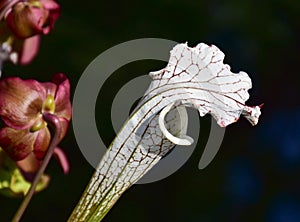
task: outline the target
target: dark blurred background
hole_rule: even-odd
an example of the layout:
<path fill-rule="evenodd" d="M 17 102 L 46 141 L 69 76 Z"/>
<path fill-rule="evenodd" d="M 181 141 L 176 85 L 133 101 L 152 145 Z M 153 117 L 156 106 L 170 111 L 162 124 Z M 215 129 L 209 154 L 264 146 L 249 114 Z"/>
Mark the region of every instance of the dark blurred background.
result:
<path fill-rule="evenodd" d="M 115 45 L 132 39 L 152 37 L 169 39 L 180 42 L 188 42 L 191 47 L 201 42 L 217 45 L 226 55 L 225 62 L 229 64 L 234 72 L 242 70 L 248 72 L 253 82 L 253 87 L 250 91 L 249 105 L 265 104 L 259 124 L 253 127 L 243 119 L 227 128 L 221 149 L 211 164 L 203 170 L 199 170 L 197 166 L 205 145 L 210 128 L 210 117 L 204 117 L 201 121 L 201 133 L 196 151 L 185 165 L 178 171 L 166 179 L 146 185 L 135 185 L 123 195 L 104 220 L 106 222 L 129 221 L 136 222 L 141 221 L 150 222 L 154 221 L 195 222 L 234 221 L 300 222 L 300 138 L 300 89 L 299 85 L 300 43 L 300 1 L 284 0 L 263 1 L 253 0 L 230 0 L 225 2 L 193 0 L 155 0 L 103 1 L 99 0 L 81 1 L 60 1 L 62 14 L 51 35 L 43 37 L 39 55 L 30 66 L 22 67 L 6 64 L 4 71 L 5 76 L 17 75 L 26 78 L 36 78 L 43 81 L 49 81 L 54 72 L 65 72 L 70 78 L 73 92 L 82 73 L 89 63 L 103 51 Z M 34 197 L 24 216 L 22 221 L 66 221 L 79 198 L 94 170 L 83 157 L 76 143 L 71 127 L 67 137 L 61 144 L 70 159 L 71 171 L 69 175 L 63 175 L 57 163 L 53 160 L 47 170 L 51 177 L 51 182 L 48 188 Z M 97 120 L 101 119 L 100 133 L 108 145 L 114 137 L 111 123 L 108 119 L 111 100 L 123 83 L 125 74 L 131 76 L 144 74 L 165 67 L 165 62 L 142 61 L 130 64 L 120 69 L 106 85 L 107 89 L 101 91 L 97 105 Z M 21 200 L 7 198 L 0 196 L 0 221 L 10 221 Z"/>

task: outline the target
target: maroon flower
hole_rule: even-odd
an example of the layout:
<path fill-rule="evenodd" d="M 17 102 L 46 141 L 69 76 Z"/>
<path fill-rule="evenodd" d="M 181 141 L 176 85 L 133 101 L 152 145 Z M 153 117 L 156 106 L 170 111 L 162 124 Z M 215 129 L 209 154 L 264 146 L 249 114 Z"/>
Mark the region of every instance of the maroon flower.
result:
<path fill-rule="evenodd" d="M 48 34 L 53 29 L 54 25 L 60 14 L 60 7 L 54 0 L 1 0 L 0 5 L 0 43 L 8 41 L 11 46 L 13 51 L 18 53 L 18 63 L 24 65 L 30 63 L 37 53 L 39 48 L 40 36 Z"/>
<path fill-rule="evenodd" d="M 49 146 L 51 136 L 47 124 L 42 115 L 46 112 L 50 113 L 58 117 L 61 123 L 62 129 L 60 140 L 65 136 L 71 116 L 70 89 L 69 79 L 63 74 L 56 74 L 53 78 L 52 82 L 41 83 L 33 79 L 27 80 L 23 80 L 17 77 L 13 77 L 0 80 L 0 114 L 5 126 L 0 131 L 0 146 L 13 160 L 18 161 L 21 168 L 30 168 L 31 173 L 37 170 L 38 163 L 42 160 Z M 62 157 L 61 153 L 57 151 L 58 157 Z M 35 159 L 37 163 L 33 161 Z"/>
<path fill-rule="evenodd" d="M 54 26 L 55 22 L 59 16 L 60 12 L 60 7 L 55 1 L 51 0 L 29 0 L 25 1 L 21 1 L 14 5 L 12 9 L 8 14 L 6 18 L 7 23 L 10 28 L 15 35 L 19 38 L 27 38 L 39 34 L 48 34 Z"/>

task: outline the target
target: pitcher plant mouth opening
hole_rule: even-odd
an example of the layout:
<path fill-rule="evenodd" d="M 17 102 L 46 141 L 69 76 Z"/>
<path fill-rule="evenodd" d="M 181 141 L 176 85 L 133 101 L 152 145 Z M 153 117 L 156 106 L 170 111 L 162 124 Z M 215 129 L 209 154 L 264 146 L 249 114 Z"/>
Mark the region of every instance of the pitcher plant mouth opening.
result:
<path fill-rule="evenodd" d="M 160 112 L 159 117 L 159 125 L 161 132 L 162 132 L 164 137 L 165 137 L 173 143 L 177 145 L 189 146 L 189 145 L 193 144 L 194 140 L 190 137 L 186 135 L 182 135 L 181 137 L 177 137 L 171 134 L 168 130 L 165 123 L 165 117 L 168 112 L 174 107 L 175 103 L 175 102 L 167 106 Z M 187 129 L 187 122 L 188 118 L 186 114 L 186 111 L 184 107 L 178 107 L 177 110 L 179 112 L 180 120 L 186 122 L 182 125 L 185 126 L 185 129 L 180 130 L 186 133 Z"/>
<path fill-rule="evenodd" d="M 171 50 L 169 62 L 166 67 L 161 70 L 150 73 L 152 81 L 149 87 L 133 112 L 129 117 L 103 157 L 80 200 L 70 217 L 68 221 L 101 221 L 117 200 L 131 185 L 135 183 L 153 167 L 157 164 L 162 157 L 177 145 L 190 146 L 195 140 L 187 135 L 188 116 L 185 107 L 193 107 L 199 111 L 200 117 L 210 113 L 221 127 L 225 127 L 237 121 L 242 114 L 253 125 L 257 125 L 260 114 L 260 106 L 249 107 L 244 104 L 249 97 L 248 91 L 252 86 L 251 80 L 246 72 L 231 73 L 229 65 L 223 64 L 224 54 L 214 45 L 209 46 L 201 42 L 195 47 L 189 47 L 186 43 L 177 45 Z"/>

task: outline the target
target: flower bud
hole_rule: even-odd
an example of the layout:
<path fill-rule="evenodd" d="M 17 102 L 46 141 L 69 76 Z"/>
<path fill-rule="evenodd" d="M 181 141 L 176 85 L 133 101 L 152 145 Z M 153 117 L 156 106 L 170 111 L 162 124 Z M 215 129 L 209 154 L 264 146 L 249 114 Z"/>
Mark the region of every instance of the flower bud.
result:
<path fill-rule="evenodd" d="M 11 30 L 17 37 L 22 39 L 30 37 L 35 35 L 44 34 L 44 35 L 49 33 L 53 27 L 56 20 L 58 18 L 60 9 L 58 4 L 52 0 L 31 0 L 27 1 L 24 1 L 16 3 L 6 18 L 7 24 Z"/>

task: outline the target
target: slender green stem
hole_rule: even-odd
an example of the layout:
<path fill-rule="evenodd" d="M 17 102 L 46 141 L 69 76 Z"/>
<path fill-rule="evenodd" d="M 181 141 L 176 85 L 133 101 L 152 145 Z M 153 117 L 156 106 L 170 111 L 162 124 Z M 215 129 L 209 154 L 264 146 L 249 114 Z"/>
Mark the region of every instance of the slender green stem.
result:
<path fill-rule="evenodd" d="M 44 159 L 39 169 L 31 186 L 23 201 L 20 206 L 13 219 L 12 222 L 19 222 L 26 209 L 32 197 L 41 178 L 50 160 L 53 153 L 55 147 L 57 147 L 57 146 L 60 141 L 61 130 L 62 130 L 61 124 L 57 116 L 53 115 L 49 113 L 44 113 L 43 116 L 46 122 L 50 124 L 54 129 L 54 135 L 52 139 Z"/>

